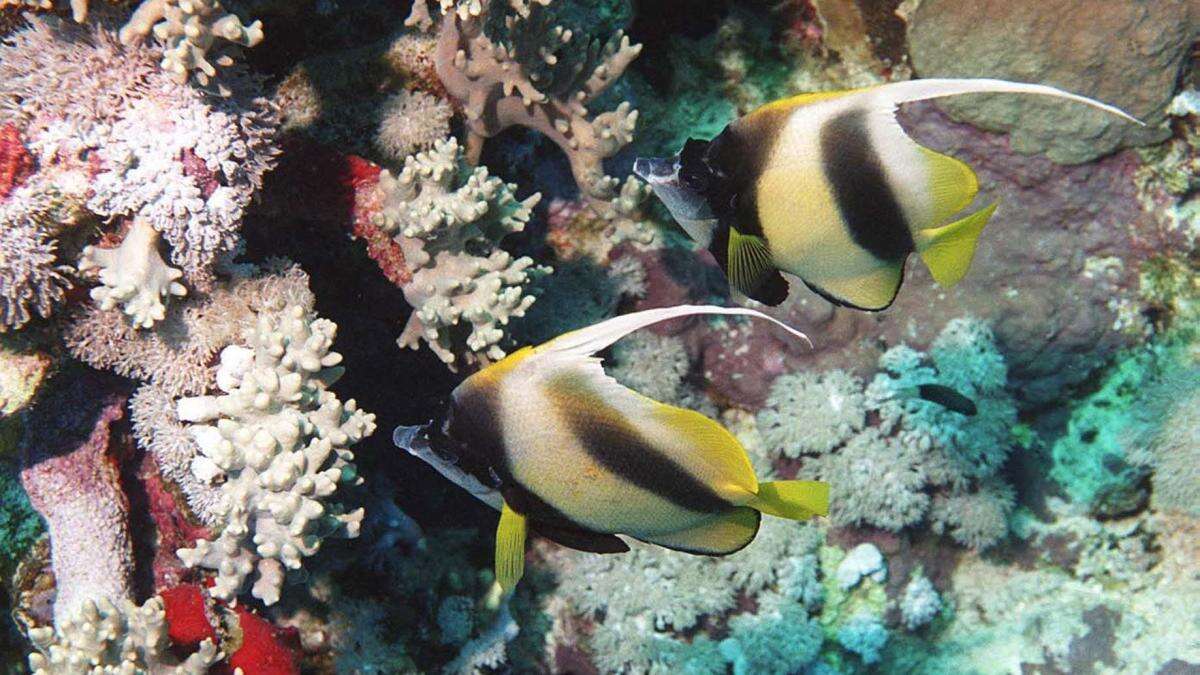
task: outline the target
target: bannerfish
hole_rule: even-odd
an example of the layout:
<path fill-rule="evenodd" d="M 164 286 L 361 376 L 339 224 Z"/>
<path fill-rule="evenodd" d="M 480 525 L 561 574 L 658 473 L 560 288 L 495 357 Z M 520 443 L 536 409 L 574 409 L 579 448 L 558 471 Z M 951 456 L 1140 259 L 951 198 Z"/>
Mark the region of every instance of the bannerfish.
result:
<path fill-rule="evenodd" d="M 956 219 L 952 219 L 973 202 L 978 189 L 976 173 L 965 163 L 917 144 L 894 119 L 898 104 L 967 93 L 1020 93 L 1050 96 L 1076 101 L 1141 124 L 1119 108 L 1048 86 L 987 79 L 926 79 L 893 83 L 864 89 L 804 94 L 770 103 L 732 122 L 712 141 L 689 139 L 676 157 L 664 159 L 638 158 L 633 171 L 649 184 L 683 229 L 700 245 L 709 249 L 733 286 L 749 297 L 773 306 L 787 298 L 788 284 L 779 271 L 789 272 L 832 303 L 872 312 L 890 307 L 901 285 L 908 255 L 917 252 L 940 287 L 952 287 L 967 273 L 981 230 L 996 208 L 996 202 Z"/>
<path fill-rule="evenodd" d="M 630 550 L 618 534 L 688 553 L 717 556 L 737 552 L 755 539 L 762 513 L 800 521 L 828 513 L 829 489 L 826 483 L 785 480 L 759 483 L 743 446 L 727 429 L 700 413 L 658 402 L 622 385 L 607 375 L 594 355 L 635 330 L 669 319 L 700 314 L 740 315 L 768 319 L 807 341 L 803 334 L 752 309 L 708 306 L 678 306 L 626 314 L 558 337 L 537 347 L 526 347 L 468 377 L 452 393 L 442 416 L 425 426 L 396 428 L 394 443 L 426 461 L 453 482 L 501 512 L 495 544 L 495 570 L 500 592 L 511 592 L 523 574 L 525 541 L 528 529 L 569 548 L 598 553 L 615 553 Z"/>

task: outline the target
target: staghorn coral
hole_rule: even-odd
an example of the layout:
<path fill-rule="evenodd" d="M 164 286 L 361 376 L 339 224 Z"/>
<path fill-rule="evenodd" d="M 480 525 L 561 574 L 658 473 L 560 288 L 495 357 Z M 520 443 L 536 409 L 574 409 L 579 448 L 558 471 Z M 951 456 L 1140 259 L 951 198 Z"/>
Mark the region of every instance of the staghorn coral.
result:
<path fill-rule="evenodd" d="M 212 639 L 204 640 L 193 654 L 181 659 L 170 648 L 166 613 L 162 599 L 156 597 L 139 606 L 127 600 L 118 605 L 106 599 L 85 602 L 73 615 L 66 617 L 55 630 L 47 627 L 31 629 L 29 637 L 39 651 L 29 656 L 29 666 L 35 675 L 61 675 L 121 673 L 175 673 L 179 675 L 204 675 L 222 657 Z"/>
<path fill-rule="evenodd" d="M 402 91 L 386 99 L 380 114 L 381 118 L 375 140 L 375 146 L 387 158 L 396 162 L 403 162 L 409 155 L 431 148 L 434 144 L 450 135 L 450 121 L 454 111 L 444 100 L 423 92 Z"/>
<path fill-rule="evenodd" d="M 227 67 L 234 62 L 228 54 L 220 53 L 211 63 L 209 52 L 218 39 L 246 47 L 254 47 L 263 40 L 262 23 L 256 20 L 249 25 L 243 25 L 237 16 L 225 11 L 219 0 L 144 0 L 118 34 L 122 43 L 129 44 L 140 41 L 151 33 L 164 44 L 161 66 L 176 81 L 182 84 L 193 74 L 200 84 L 207 85 L 216 74 L 216 65 Z"/>
<path fill-rule="evenodd" d="M 535 194 L 520 202 L 515 196 L 515 187 L 489 175 L 484 168 L 469 169 L 462 163 L 457 142 L 452 138 L 436 142 L 431 150 L 409 157 L 399 175 L 382 172 L 373 199 L 380 205 L 373 218 L 374 224 L 397 241 L 412 280 L 402 285 L 406 299 L 414 309 L 398 341 L 404 347 L 417 348 L 422 340 L 451 368 L 502 358 L 503 328 L 512 317 L 521 317 L 535 299 L 523 290 L 536 268 L 528 257 L 516 258 L 496 246 L 505 235 L 523 230 L 540 195 Z"/>
<path fill-rule="evenodd" d="M 90 295 L 102 311 L 109 310 L 120 304 L 123 312 L 131 318 L 136 328 L 149 328 L 165 318 L 166 301 L 170 296 L 186 296 L 186 288 L 177 281 L 183 274 L 181 270 L 167 266 L 158 253 L 159 233 L 145 221 L 137 220 L 116 249 L 101 249 L 91 246 L 85 248 L 79 262 L 79 271 L 97 270 L 101 285 L 92 289 Z"/>
<path fill-rule="evenodd" d="M 475 0 L 438 0 L 441 17 L 434 61 L 438 75 L 448 94 L 464 108 L 468 133 L 467 157 L 477 163 L 484 141 L 515 125 L 536 130 L 551 139 L 567 156 L 579 191 L 606 216 L 615 217 L 618 211 L 611 202 L 618 195 L 619 180 L 606 176 L 601 163 L 631 141 L 638 114 L 626 101 L 613 110 L 593 116 L 587 107 L 620 76 L 642 50 L 619 31 L 603 44 L 592 43 L 580 51 L 572 44 L 573 32 L 551 24 L 546 0 L 486 3 Z M 427 29 L 434 24 L 423 0 L 415 3 L 407 23 Z M 508 40 L 494 41 L 485 30 L 491 21 L 503 25 Z"/>
<path fill-rule="evenodd" d="M 340 354 L 330 351 L 337 327 L 331 322 L 317 318 L 302 306 L 277 304 L 257 316 L 257 326 L 244 335 L 245 342 L 224 348 L 215 378 L 220 394 L 181 398 L 176 404 L 180 420 L 193 423 L 187 428 L 200 452 L 191 461 L 191 471 L 198 480 L 220 485 L 222 528 L 216 541 L 200 539 L 194 547 L 177 551 L 184 564 L 217 570 L 212 594 L 228 601 L 237 595 L 252 572 L 258 571 L 251 593 L 269 605 L 278 601 L 284 568 L 299 569 L 302 558 L 316 554 L 322 538 L 334 535 L 357 537 L 362 509 L 347 513 L 327 501 L 340 484 L 357 482 L 350 446 L 374 431 L 374 416 L 360 411 L 353 400 L 343 403 L 327 388 L 341 376 Z"/>

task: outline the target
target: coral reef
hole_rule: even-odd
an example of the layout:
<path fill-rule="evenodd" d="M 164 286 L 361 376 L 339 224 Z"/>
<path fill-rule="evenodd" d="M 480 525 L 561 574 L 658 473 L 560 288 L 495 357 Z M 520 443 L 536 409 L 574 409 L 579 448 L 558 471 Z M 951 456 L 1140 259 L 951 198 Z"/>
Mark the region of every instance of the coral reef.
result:
<path fill-rule="evenodd" d="M 0 572 L 6 584 L 0 667 L 4 672 L 239 672 L 250 675 L 346 672 L 795 673 L 1176 673 L 1197 668 L 1200 537 L 1200 348 L 1200 98 L 1195 46 L 1200 18 L 1189 0 L 1039 3 L 830 0 L 735 3 L 609 0 L 109 1 L 0 0 Z M 463 375 L 522 347 L 633 309 L 729 301 L 726 280 L 627 171 L 634 157 L 676 154 L 688 138 L 712 139 L 733 119 L 779 98 L 915 78 L 964 75 L 1046 82 L 1118 105 L 1148 122 L 1144 128 L 1030 97 L 974 97 L 901 107 L 898 121 L 914 139 L 975 167 L 984 199 L 1002 202 L 962 284 L 937 290 L 925 268 L 911 262 L 904 289 L 887 311 L 869 314 L 833 306 L 799 284 L 774 315 L 812 334 L 813 350 L 756 325 L 724 320 L 671 322 L 613 345 L 609 374 L 645 395 L 719 419 L 744 445 L 758 477 L 829 480 L 833 513 L 803 526 L 766 518 L 753 545 L 721 559 L 630 543 L 629 553 L 597 556 L 533 538 L 522 583 L 510 598 L 493 596 L 492 512 L 397 452 L 374 425 L 427 423 Z"/>

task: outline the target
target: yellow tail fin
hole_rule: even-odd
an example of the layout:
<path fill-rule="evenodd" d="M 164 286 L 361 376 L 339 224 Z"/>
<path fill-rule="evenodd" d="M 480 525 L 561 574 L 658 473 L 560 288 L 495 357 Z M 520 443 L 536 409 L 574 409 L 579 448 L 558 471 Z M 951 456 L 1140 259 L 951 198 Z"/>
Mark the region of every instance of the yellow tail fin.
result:
<path fill-rule="evenodd" d="M 950 287 L 956 284 L 965 276 L 975 253 L 978 238 L 984 226 L 995 210 L 998 203 L 994 203 L 961 219 L 937 228 L 919 230 L 918 252 L 936 281 L 941 287 Z"/>
<path fill-rule="evenodd" d="M 817 515 L 826 516 L 829 511 L 829 484 L 824 482 L 787 480 L 759 483 L 757 496 L 747 504 L 765 514 L 796 520 L 805 520 Z"/>

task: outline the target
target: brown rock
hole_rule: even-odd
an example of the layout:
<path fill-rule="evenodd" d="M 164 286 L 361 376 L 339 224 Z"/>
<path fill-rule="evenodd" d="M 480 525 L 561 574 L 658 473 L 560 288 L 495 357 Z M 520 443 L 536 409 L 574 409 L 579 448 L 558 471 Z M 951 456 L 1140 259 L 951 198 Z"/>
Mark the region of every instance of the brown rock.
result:
<path fill-rule="evenodd" d="M 1094 0 L 1009 0 L 1003 3 L 986 0 L 922 0 L 916 8 L 907 12 L 909 53 L 914 72 L 921 77 L 989 77 L 1048 84 L 1116 105 L 1149 124 L 1141 128 L 1113 116 L 1070 103 L 1041 97 L 1004 95 L 961 97 L 941 103 L 957 118 L 992 131 L 1012 131 L 1012 149 L 1025 154 L 1044 152 L 1054 161 L 1070 164 L 1085 162 L 1123 148 L 1154 143 L 1165 139 L 1170 133 L 1162 124 L 1190 47 L 1200 36 L 1200 0 L 1108 0 L 1099 6 Z"/>

